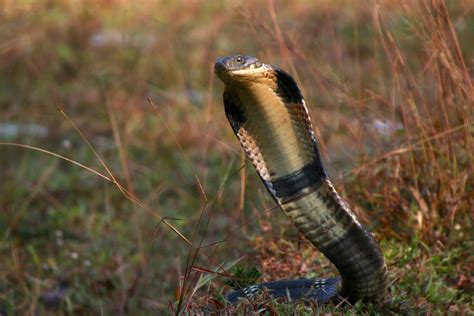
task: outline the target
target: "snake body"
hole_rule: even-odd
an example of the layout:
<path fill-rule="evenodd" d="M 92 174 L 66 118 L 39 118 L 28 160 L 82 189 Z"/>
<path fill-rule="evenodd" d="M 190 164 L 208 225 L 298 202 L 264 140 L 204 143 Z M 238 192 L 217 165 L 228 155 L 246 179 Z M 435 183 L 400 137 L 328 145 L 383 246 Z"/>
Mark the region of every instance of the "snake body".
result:
<path fill-rule="evenodd" d="M 218 58 L 215 64 L 215 72 L 219 79 L 225 84 L 224 101 L 225 112 L 230 124 L 247 156 L 252 162 L 264 184 L 278 205 L 305 237 L 332 262 L 340 273 L 340 277 L 315 280 L 311 279 L 283 280 L 257 284 L 230 293 L 226 298 L 231 302 L 235 302 L 242 298 L 250 298 L 265 288 L 274 298 L 287 297 L 293 299 L 313 299 L 319 302 L 344 299 L 353 302 L 360 300 L 375 302 L 385 301 L 387 296 L 387 271 L 383 256 L 377 241 L 359 222 L 354 214 L 342 200 L 327 177 L 320 156 L 317 142 L 303 97 L 294 79 L 284 71 L 274 66 L 266 64 L 251 56 L 235 55 Z"/>

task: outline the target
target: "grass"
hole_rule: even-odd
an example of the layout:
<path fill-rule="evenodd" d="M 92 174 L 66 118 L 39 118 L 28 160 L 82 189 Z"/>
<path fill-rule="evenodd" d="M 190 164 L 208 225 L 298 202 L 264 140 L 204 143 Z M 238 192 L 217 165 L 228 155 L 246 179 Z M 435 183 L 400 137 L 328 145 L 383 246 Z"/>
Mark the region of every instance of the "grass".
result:
<path fill-rule="evenodd" d="M 221 84 L 213 77 L 212 68 L 216 56 L 244 52 L 288 70 L 298 80 L 309 106 L 327 168 L 337 188 L 380 242 L 389 268 L 392 302 L 385 310 L 373 306 L 280 304 L 262 296 L 267 313 L 309 314 L 313 313 L 372 314 L 470 314 L 474 312 L 473 291 L 474 127 L 472 77 L 474 54 L 474 7 L 470 1 L 369 1 L 359 5 L 348 1 L 300 1 L 291 4 L 279 1 L 217 2 L 176 2 L 90 1 L 78 2 L 59 0 L 51 3 L 28 1 L 0 1 L 0 257 L 0 314 L 133 314 L 194 313 L 204 306 L 244 314 L 260 307 L 246 302 L 228 307 L 221 298 L 231 289 L 226 283 L 236 271 L 248 282 L 250 277 L 265 281 L 281 278 L 333 276 L 336 272 L 322 256 L 311 248 L 273 204 L 251 166 L 246 162 L 223 113 Z"/>

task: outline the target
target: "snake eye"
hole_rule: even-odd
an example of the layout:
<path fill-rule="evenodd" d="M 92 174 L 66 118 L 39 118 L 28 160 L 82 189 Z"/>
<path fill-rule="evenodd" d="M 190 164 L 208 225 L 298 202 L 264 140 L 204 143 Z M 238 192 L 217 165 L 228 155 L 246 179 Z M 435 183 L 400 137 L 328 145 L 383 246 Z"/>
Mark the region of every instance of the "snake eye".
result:
<path fill-rule="evenodd" d="M 240 64 L 244 63 L 244 58 L 240 56 L 239 56 L 237 57 L 236 58 L 236 62 Z"/>

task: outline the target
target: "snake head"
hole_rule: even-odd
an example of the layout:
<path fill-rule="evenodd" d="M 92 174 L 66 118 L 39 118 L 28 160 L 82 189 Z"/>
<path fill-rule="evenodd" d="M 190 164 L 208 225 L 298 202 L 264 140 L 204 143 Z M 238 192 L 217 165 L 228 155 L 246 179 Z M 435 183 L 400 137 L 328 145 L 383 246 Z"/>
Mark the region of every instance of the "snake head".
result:
<path fill-rule="evenodd" d="M 256 57 L 245 55 L 231 55 L 229 56 L 221 57 L 217 58 L 215 63 L 214 70 L 215 74 L 225 83 L 227 81 L 243 79 L 247 78 L 251 78 L 255 79 L 259 75 L 263 75 L 267 71 L 269 66 L 259 61 Z"/>

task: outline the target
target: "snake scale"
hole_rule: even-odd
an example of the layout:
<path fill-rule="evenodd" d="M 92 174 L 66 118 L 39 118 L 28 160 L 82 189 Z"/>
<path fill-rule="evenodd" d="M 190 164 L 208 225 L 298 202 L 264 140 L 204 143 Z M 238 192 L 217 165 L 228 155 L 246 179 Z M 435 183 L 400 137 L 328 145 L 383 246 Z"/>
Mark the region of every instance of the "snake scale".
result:
<path fill-rule="evenodd" d="M 227 297 L 228 302 L 236 302 L 242 298 L 251 298 L 265 288 L 273 298 L 313 299 L 319 302 L 346 300 L 350 302 L 362 301 L 383 303 L 388 295 L 387 268 L 380 248 L 376 240 L 359 222 L 354 214 L 341 199 L 328 178 L 322 163 L 311 121 L 302 95 L 294 79 L 287 73 L 275 66 L 261 62 L 255 57 L 243 55 L 234 55 L 218 58 L 215 63 L 215 74 L 226 85 L 223 97 L 226 116 L 248 158 L 253 164 L 266 187 L 278 205 L 305 237 L 332 262 L 340 273 L 340 277 L 321 279 L 309 279 L 281 280 L 253 285 L 230 293 Z"/>

